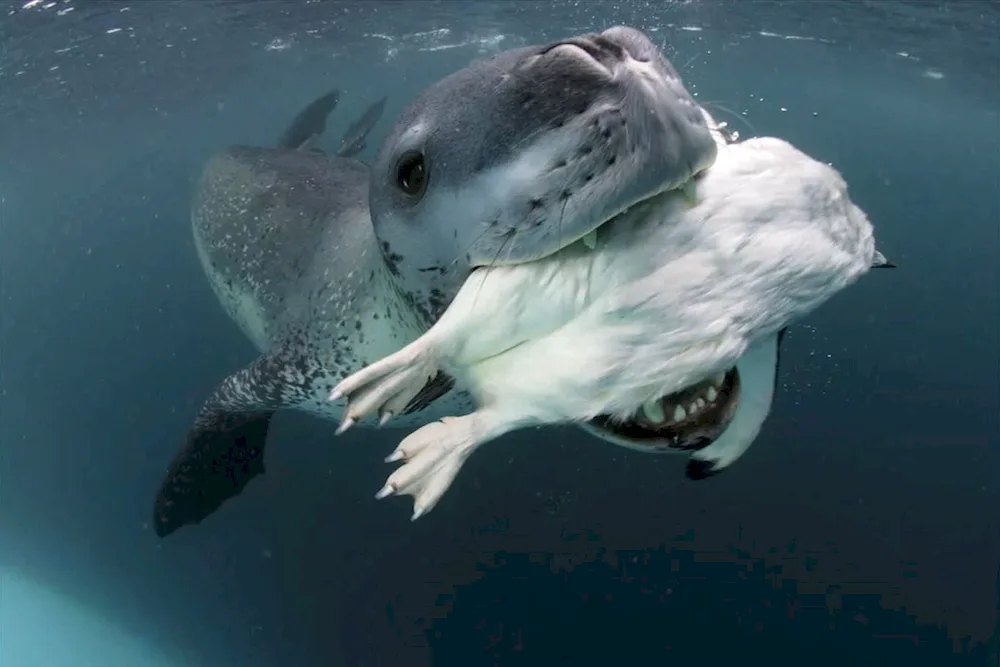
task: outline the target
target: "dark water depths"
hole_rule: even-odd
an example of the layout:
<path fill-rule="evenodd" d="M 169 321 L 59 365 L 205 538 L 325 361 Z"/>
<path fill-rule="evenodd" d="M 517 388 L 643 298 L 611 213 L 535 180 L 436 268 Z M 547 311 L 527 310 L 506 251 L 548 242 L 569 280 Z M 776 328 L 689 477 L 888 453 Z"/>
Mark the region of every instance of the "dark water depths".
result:
<path fill-rule="evenodd" d="M 989 664 L 996 656 L 1000 418 L 1000 124 L 998 3 L 989 2 L 584 3 L 61 1 L 0 3 L 0 486 L 1 667 L 528 665 L 595 665 L 627 660 L 680 664 L 865 665 Z M 690 87 L 744 134 L 773 134 L 838 167 L 876 226 L 880 246 L 901 268 L 865 278 L 789 332 L 775 411 L 750 454 L 723 475 L 698 485 L 683 480 L 681 458 L 649 458 L 594 441 L 573 430 L 547 430 L 506 438 L 477 452 L 433 514 L 411 525 L 407 502 L 373 500 L 389 469 L 382 461 L 400 435 L 361 432 L 333 441 L 333 424 L 286 412 L 276 419 L 266 477 L 204 524 L 159 543 L 148 528 L 152 493 L 202 401 L 217 383 L 256 355 L 213 298 L 195 256 L 187 215 L 193 181 L 210 152 L 233 143 L 270 144 L 302 105 L 332 86 L 342 90 L 329 141 L 369 102 L 387 93 L 389 120 L 421 87 L 474 59 L 502 49 L 619 23 L 633 24 L 662 40 Z"/>

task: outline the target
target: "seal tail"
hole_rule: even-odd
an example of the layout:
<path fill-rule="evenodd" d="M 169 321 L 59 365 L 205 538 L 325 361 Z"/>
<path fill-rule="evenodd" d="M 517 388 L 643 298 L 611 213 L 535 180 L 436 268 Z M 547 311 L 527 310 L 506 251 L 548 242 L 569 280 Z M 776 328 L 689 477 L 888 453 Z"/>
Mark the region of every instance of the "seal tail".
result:
<path fill-rule="evenodd" d="M 272 416 L 277 409 L 292 406 L 307 388 L 290 385 L 286 371 L 289 361 L 281 352 L 260 357 L 247 367 L 225 379 L 216 389 L 203 406 L 188 433 L 185 446 L 173 459 L 161 484 L 154 502 L 153 523 L 157 535 L 162 538 L 187 525 L 199 523 L 211 515 L 228 500 L 240 494 L 253 479 L 265 472 L 264 458 L 266 441 Z"/>

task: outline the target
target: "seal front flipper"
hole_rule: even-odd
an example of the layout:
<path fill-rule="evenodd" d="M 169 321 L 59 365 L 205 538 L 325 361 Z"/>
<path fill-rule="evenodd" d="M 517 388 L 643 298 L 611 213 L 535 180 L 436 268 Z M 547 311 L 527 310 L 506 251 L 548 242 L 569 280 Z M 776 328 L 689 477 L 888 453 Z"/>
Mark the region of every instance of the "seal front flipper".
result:
<path fill-rule="evenodd" d="M 292 383 L 297 375 L 287 373 L 291 361 L 287 353 L 283 350 L 260 357 L 242 370 L 226 378 L 203 405 L 188 434 L 185 446 L 173 459 L 155 499 L 153 522 L 157 536 L 165 537 L 184 526 L 199 523 L 211 515 L 228 500 L 240 494 L 252 479 L 265 472 L 264 457 L 267 434 L 272 416 L 277 409 L 291 407 L 301 399 L 306 388 Z"/>
<path fill-rule="evenodd" d="M 303 150 L 309 150 L 317 139 L 324 133 L 328 116 L 336 107 L 339 101 L 339 90 L 333 90 L 316 99 L 300 112 L 296 116 L 282 134 L 277 142 L 278 148 L 285 148 Z"/>

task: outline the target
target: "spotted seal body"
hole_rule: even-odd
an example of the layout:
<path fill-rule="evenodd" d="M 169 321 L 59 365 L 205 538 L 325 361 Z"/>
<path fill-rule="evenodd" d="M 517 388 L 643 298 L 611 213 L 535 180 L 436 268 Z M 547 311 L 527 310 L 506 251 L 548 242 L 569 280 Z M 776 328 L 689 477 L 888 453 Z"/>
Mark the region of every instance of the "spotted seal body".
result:
<path fill-rule="evenodd" d="M 154 526 L 160 537 L 205 518 L 264 471 L 264 452 L 271 416 L 281 408 L 294 408 L 332 419 L 340 418 L 340 409 L 324 400 L 330 389 L 345 374 L 413 339 L 429 325 L 413 309 L 382 257 L 372 227 L 368 204 L 369 167 L 359 161 L 343 157 L 361 146 L 385 104 L 378 101 L 347 133 L 337 156 L 328 156 L 314 147 L 337 100 L 336 92 L 320 97 L 301 112 L 281 135 L 278 148 L 235 146 L 210 157 L 197 184 L 192 210 L 192 228 L 198 256 L 220 304 L 261 353 L 254 362 L 224 379 L 202 406 L 189 432 L 185 446 L 172 461 L 155 501 Z M 443 413 L 420 411 L 451 388 L 450 380 L 442 377 L 408 407 L 413 416 L 402 420 L 417 425 Z M 469 404 L 457 391 L 435 406 L 436 410 L 465 410 Z"/>

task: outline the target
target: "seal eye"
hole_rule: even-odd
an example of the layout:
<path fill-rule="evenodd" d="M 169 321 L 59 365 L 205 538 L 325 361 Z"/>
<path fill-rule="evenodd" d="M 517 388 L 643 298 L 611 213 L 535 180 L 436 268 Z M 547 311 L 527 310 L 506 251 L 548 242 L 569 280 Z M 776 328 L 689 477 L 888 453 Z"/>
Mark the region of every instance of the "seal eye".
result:
<path fill-rule="evenodd" d="M 426 188 L 427 182 L 427 173 L 423 154 L 416 151 L 409 151 L 402 156 L 397 164 L 396 175 L 396 185 L 404 193 L 411 196 L 420 196 Z"/>

